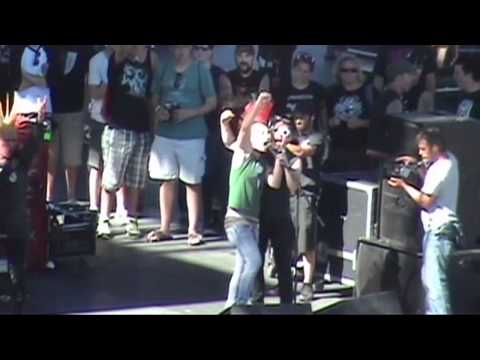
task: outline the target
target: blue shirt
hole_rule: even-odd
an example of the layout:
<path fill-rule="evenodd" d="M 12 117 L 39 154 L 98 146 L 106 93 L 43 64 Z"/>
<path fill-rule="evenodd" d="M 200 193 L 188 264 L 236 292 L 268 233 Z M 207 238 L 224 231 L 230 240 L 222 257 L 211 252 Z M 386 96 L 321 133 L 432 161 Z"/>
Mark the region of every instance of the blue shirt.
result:
<path fill-rule="evenodd" d="M 208 98 L 215 97 L 216 93 L 210 71 L 205 64 L 198 62 L 193 62 L 185 72 L 177 74 L 174 62 L 171 61 L 160 65 L 154 84 L 154 93 L 160 97 L 160 104 L 165 103 L 170 103 L 178 105 L 181 109 L 194 109 L 202 107 Z M 156 135 L 172 139 L 182 140 L 203 139 L 207 137 L 208 130 L 204 116 L 199 116 L 179 123 L 169 122 L 161 122 L 156 131 Z"/>

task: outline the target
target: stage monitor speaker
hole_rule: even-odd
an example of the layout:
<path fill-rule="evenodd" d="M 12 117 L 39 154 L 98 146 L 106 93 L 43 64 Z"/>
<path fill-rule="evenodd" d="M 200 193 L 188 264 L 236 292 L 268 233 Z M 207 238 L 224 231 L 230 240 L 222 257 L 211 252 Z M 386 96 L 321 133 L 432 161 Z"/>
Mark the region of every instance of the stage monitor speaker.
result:
<path fill-rule="evenodd" d="M 388 117 L 384 118 L 385 127 L 384 134 L 383 149 L 376 149 L 395 155 L 403 153 L 417 153 L 416 146 L 416 137 L 421 129 L 432 127 L 439 129 L 446 141 L 448 149 L 458 158 L 460 174 L 460 184 L 458 213 L 464 225 L 465 241 L 461 244 L 465 248 L 476 248 L 480 239 L 480 216 L 478 216 L 478 204 L 480 204 L 480 167 L 478 166 L 480 150 L 480 121 L 471 119 L 467 120 L 459 119 L 454 116 L 446 116 L 412 113 L 407 113 L 394 117 Z"/>
<path fill-rule="evenodd" d="M 397 244 L 386 239 L 380 239 L 376 240 L 360 240 L 357 259 L 356 297 L 360 297 L 383 292 L 392 291 L 397 294 L 402 310 L 406 314 L 420 314 L 424 312 L 424 292 L 421 280 L 421 271 L 422 263 L 420 254 L 410 253 L 402 249 L 401 246 L 396 247 Z"/>
<path fill-rule="evenodd" d="M 448 276 L 452 306 L 452 310 L 454 314 L 480 314 L 480 250 L 472 250 L 468 251 L 459 251 L 452 257 L 448 271 Z"/>
<path fill-rule="evenodd" d="M 400 304 L 398 294 L 395 292 L 383 292 L 381 293 L 367 295 L 356 299 L 344 301 L 340 303 L 328 308 L 315 313 L 315 315 L 403 315 L 404 313 Z"/>
<path fill-rule="evenodd" d="M 379 208 L 379 237 L 385 239 L 395 241 L 400 244 L 405 250 L 417 253 L 422 251 L 422 244 L 423 230 L 420 218 L 420 209 L 414 201 L 410 198 L 406 192 L 400 189 L 395 189 L 388 185 L 388 180 L 383 180 L 381 188 L 381 192 Z"/>
<path fill-rule="evenodd" d="M 311 304 L 293 304 L 291 305 L 264 305 L 242 306 L 235 306 L 222 312 L 221 315 L 287 315 L 313 315 Z"/>

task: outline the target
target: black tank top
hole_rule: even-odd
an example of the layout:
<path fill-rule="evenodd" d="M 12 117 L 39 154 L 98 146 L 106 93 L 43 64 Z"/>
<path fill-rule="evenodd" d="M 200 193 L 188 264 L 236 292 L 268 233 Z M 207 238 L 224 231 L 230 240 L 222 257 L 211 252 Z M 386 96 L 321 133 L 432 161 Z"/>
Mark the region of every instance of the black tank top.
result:
<path fill-rule="evenodd" d="M 109 71 L 109 85 L 111 93 L 111 118 L 110 125 L 115 128 L 131 130 L 138 132 L 146 132 L 150 131 L 149 111 L 149 100 L 151 96 L 151 88 L 153 73 L 151 63 L 151 50 L 148 49 L 146 58 L 144 62 L 133 61 L 128 59 L 120 64 L 116 64 L 114 55 L 110 58 Z"/>

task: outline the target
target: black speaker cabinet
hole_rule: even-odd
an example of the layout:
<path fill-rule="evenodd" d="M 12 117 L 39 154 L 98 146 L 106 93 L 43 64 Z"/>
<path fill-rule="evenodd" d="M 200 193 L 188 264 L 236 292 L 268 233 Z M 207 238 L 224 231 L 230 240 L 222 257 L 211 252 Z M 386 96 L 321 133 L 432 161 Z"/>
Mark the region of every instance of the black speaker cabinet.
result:
<path fill-rule="evenodd" d="M 358 239 L 374 237 L 375 233 L 377 196 L 378 196 L 378 186 L 372 173 L 361 173 L 353 174 L 343 173 L 341 174 L 322 174 L 323 188 L 323 193 L 319 208 L 319 213 L 325 223 L 325 228 L 319 228 L 319 241 L 326 241 L 329 249 L 329 268 L 326 279 L 341 282 L 347 285 L 354 285 L 355 262 Z"/>
<path fill-rule="evenodd" d="M 465 235 L 465 242 L 461 245 L 465 248 L 474 248 L 480 240 L 480 216 L 478 216 L 478 204 L 480 204 L 480 166 L 478 166 L 480 153 L 480 121 L 459 119 L 454 116 L 444 116 L 410 113 L 395 117 L 385 117 L 386 127 L 384 141 L 385 149 L 379 149 L 395 155 L 406 152 L 411 153 L 413 148 L 417 154 L 416 145 L 416 136 L 421 129 L 431 127 L 438 128 L 446 140 L 449 150 L 455 155 L 459 162 L 460 180 L 459 200 L 458 213 L 464 225 Z"/>
<path fill-rule="evenodd" d="M 392 188 L 387 184 L 388 180 L 383 180 L 381 188 L 379 222 L 379 237 L 385 239 L 398 242 L 405 250 L 417 253 L 422 252 L 422 244 L 423 230 L 420 215 L 420 209 L 417 205 L 408 195 L 404 190 Z"/>
<path fill-rule="evenodd" d="M 396 293 L 403 312 L 406 314 L 420 314 L 424 312 L 424 292 L 421 280 L 421 269 L 422 265 L 421 254 L 410 253 L 394 246 L 397 245 L 386 239 L 380 239 L 378 240 L 360 240 L 359 245 L 357 260 L 356 296 L 361 297 L 378 293 L 392 291 Z"/>
<path fill-rule="evenodd" d="M 480 250 L 471 250 L 469 251 L 461 251 L 456 253 L 451 260 L 448 272 L 448 277 L 450 288 L 450 293 L 452 305 L 452 310 L 454 314 L 480 314 Z"/>

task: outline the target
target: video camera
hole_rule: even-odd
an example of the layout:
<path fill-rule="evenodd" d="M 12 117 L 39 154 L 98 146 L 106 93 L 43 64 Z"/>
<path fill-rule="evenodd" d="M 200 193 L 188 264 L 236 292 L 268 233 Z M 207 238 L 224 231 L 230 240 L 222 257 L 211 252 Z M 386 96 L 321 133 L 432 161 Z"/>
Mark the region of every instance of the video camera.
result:
<path fill-rule="evenodd" d="M 424 162 L 421 162 L 413 164 L 406 164 L 402 162 L 394 161 L 389 161 L 391 162 L 386 162 L 383 169 L 384 173 L 384 177 L 388 179 L 391 178 L 397 178 L 402 179 L 411 185 L 418 188 L 422 186 L 423 180 L 423 176 L 421 170 L 421 168 L 425 166 Z"/>

